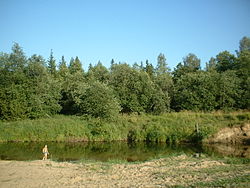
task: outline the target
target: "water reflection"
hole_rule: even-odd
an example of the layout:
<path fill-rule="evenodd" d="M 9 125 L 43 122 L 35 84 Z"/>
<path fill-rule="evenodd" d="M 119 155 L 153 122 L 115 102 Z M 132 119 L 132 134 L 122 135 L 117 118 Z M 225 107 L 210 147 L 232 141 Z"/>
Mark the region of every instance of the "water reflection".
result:
<path fill-rule="evenodd" d="M 202 147 L 201 146 L 185 145 L 181 145 L 171 146 L 164 143 L 157 144 L 151 143 L 137 143 L 115 142 L 110 143 L 100 142 L 72 143 L 40 142 L 29 142 L 25 143 L 0 143 L 0 158 L 3 160 L 38 160 L 42 159 L 43 155 L 41 150 L 46 143 L 50 153 L 49 158 L 53 160 L 60 161 L 92 160 L 103 161 L 115 160 L 134 161 L 143 161 L 156 158 L 172 155 L 182 154 L 184 153 L 190 155 L 200 152 L 210 154 L 219 153 L 223 150 L 222 155 L 226 155 L 225 151 L 232 151 L 233 154 L 237 153 L 236 149 L 232 149 L 217 147 L 211 145 Z M 249 147 L 244 155 L 240 154 L 235 156 L 242 157 L 246 157 L 250 158 L 249 153 Z"/>
<path fill-rule="evenodd" d="M 234 157 L 246 158 L 250 158 L 250 145 L 242 145 L 218 144 L 210 144 L 208 145 L 204 145 L 203 148 L 206 152 L 207 153 L 211 155 L 225 156 Z"/>
<path fill-rule="evenodd" d="M 138 143 L 114 142 L 110 143 L 100 142 L 76 143 L 59 143 L 53 142 L 49 143 L 35 142 L 25 143 L 0 143 L 0 156 L 2 160 L 37 160 L 42 159 L 43 155 L 41 151 L 44 145 L 47 143 L 50 155 L 49 157 L 53 160 L 62 161 L 74 161 L 83 159 L 84 160 L 95 160 L 102 161 L 115 160 L 138 161 L 144 161 L 150 159 L 157 158 L 168 155 L 173 155 L 179 153 L 185 153 L 190 154 L 201 151 L 201 147 L 196 147 L 183 145 L 179 146 L 170 146 L 164 143 L 160 144 L 144 143 Z"/>

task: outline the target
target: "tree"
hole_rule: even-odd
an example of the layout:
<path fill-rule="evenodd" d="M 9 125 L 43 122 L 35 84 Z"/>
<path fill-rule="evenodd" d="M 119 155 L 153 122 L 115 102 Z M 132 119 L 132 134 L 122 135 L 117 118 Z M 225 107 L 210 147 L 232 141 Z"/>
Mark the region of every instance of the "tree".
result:
<path fill-rule="evenodd" d="M 62 80 L 59 82 L 63 83 L 63 80 L 64 82 L 67 78 L 69 74 L 69 68 L 67 67 L 67 63 L 64 58 L 64 56 L 62 56 L 62 58 L 59 64 L 58 75 L 59 75 L 59 79 Z"/>
<path fill-rule="evenodd" d="M 88 86 L 87 83 L 84 82 L 83 76 L 77 74 L 71 75 L 73 74 L 70 74 L 66 76 L 65 79 L 62 84 L 62 88 L 61 93 L 62 97 L 60 101 L 61 107 L 62 105 L 61 113 L 64 114 L 78 114 L 80 110 L 79 107 L 80 102 L 81 104 L 81 98 L 84 94 Z"/>
<path fill-rule="evenodd" d="M 239 48 L 240 52 L 246 51 L 250 51 L 250 38 L 245 36 L 240 40 L 240 44 Z"/>
<path fill-rule="evenodd" d="M 191 72 L 195 71 L 200 70 L 200 59 L 198 59 L 198 58 L 195 54 L 191 53 L 190 53 L 185 57 L 183 58 L 183 62 L 184 66 L 188 68 L 190 71 Z"/>
<path fill-rule="evenodd" d="M 36 118 L 48 115 L 57 113 L 60 109 L 60 105 L 58 104 L 60 97 L 60 89 L 59 85 L 56 80 L 52 79 L 50 75 L 47 70 L 44 59 L 40 56 L 34 55 L 27 60 L 22 51 L 18 50 L 16 44 L 13 49 L 15 49 L 13 53 L 8 56 L 6 55 L 0 58 L 2 62 L 4 69 L 1 69 L 2 74 L 3 72 L 4 79 L 0 76 L 1 80 L 6 80 L 0 83 L 0 115 L 2 119 L 15 120 L 27 118 Z M 16 61 L 16 66 L 12 63 Z"/>
<path fill-rule="evenodd" d="M 30 57 L 26 57 L 21 47 L 16 43 L 13 44 L 11 53 L 0 53 L 0 119 L 17 120 L 27 118 L 37 118 L 58 113 L 69 114 L 89 115 L 94 117 L 111 119 L 117 115 L 120 111 L 123 113 L 149 113 L 158 114 L 170 111 L 171 108 L 177 111 L 183 110 L 202 111 L 245 109 L 250 109 L 250 37 L 244 37 L 240 40 L 239 51 L 236 56 L 227 51 L 223 51 L 214 58 L 212 57 L 206 65 L 205 72 L 200 69 L 200 59 L 195 55 L 191 53 L 184 57 L 182 62 L 178 64 L 172 73 L 168 67 L 165 55 L 161 53 L 157 58 L 157 64 L 155 70 L 151 63 L 147 60 L 139 65 L 136 62 L 132 67 L 125 63 L 117 63 L 112 59 L 110 69 L 107 69 L 100 61 L 94 66 L 90 65 L 87 73 L 85 75 L 81 62 L 78 57 L 71 59 L 68 67 L 63 55 L 57 69 L 52 50 L 46 66 L 46 62 L 42 56 L 34 55 Z"/>
<path fill-rule="evenodd" d="M 111 119 L 115 118 L 118 115 L 121 108 L 118 101 L 115 97 L 112 90 L 106 85 L 97 81 L 90 84 L 84 93 L 80 98 L 81 100 L 78 105 L 79 105 L 79 113 L 82 114 L 86 114 L 95 117 Z"/>
<path fill-rule="evenodd" d="M 170 69 L 167 67 L 166 59 L 164 54 L 160 53 L 157 59 L 157 63 L 156 72 L 158 75 L 161 74 L 163 74 L 169 72 Z"/>
<path fill-rule="evenodd" d="M 136 62 L 135 62 L 132 67 L 133 67 L 134 70 L 140 71 L 141 69 L 138 63 Z"/>
<path fill-rule="evenodd" d="M 26 98 L 27 94 L 27 79 L 25 75 L 25 69 L 27 65 L 27 60 L 21 47 L 16 43 L 14 43 L 11 54 L 1 54 L 0 61 L 1 68 L 0 71 L 0 115 L 2 119 L 14 120 L 18 119 L 22 119 L 27 117 L 28 105 Z"/>
<path fill-rule="evenodd" d="M 28 109 L 28 101 L 26 98 L 26 91 L 27 85 L 25 88 L 24 85 L 17 84 L 11 83 L 13 84 L 6 86 L 8 87 L 1 87 L 0 92 L 0 115 L 1 119 L 12 120 L 16 120 L 23 119 L 28 117 L 27 113 Z"/>
<path fill-rule="evenodd" d="M 11 75 L 8 68 L 9 60 L 9 54 L 5 53 L 0 53 L 0 84 L 3 88 L 6 84 L 7 86 L 9 81 L 8 76 L 12 76 Z"/>
<path fill-rule="evenodd" d="M 146 64 L 145 71 L 153 81 L 154 77 L 154 75 L 155 73 L 153 65 L 151 63 L 150 64 L 148 60 L 146 60 Z"/>
<path fill-rule="evenodd" d="M 8 71 L 15 72 L 22 72 L 27 64 L 27 60 L 25 55 L 22 49 L 19 45 L 18 43 L 14 43 L 12 48 L 12 52 L 9 57 L 9 61 L 7 62 L 6 63 L 5 67 L 6 67 Z"/>
<path fill-rule="evenodd" d="M 62 86 L 61 92 L 62 98 L 60 101 L 60 103 L 62 107 L 61 113 L 66 114 L 77 114 L 79 111 L 79 104 L 81 100 L 81 96 L 83 95 L 86 90 L 87 86 L 84 76 L 83 72 L 82 65 L 77 56 L 75 59 L 71 57 L 70 63 L 68 69 L 65 69 L 66 72 L 62 78 L 61 83 L 61 88 Z"/>
<path fill-rule="evenodd" d="M 70 73 L 73 74 L 77 72 L 81 73 L 82 75 L 84 71 L 83 72 L 82 64 L 78 57 L 76 56 L 75 60 L 74 58 L 71 58 L 69 68 Z"/>
<path fill-rule="evenodd" d="M 179 63 L 178 63 L 176 67 L 175 66 L 173 73 L 172 71 L 173 76 L 173 80 L 175 84 L 177 81 L 181 76 L 186 74 L 187 72 L 186 66 L 185 68 L 181 62 Z"/>
<path fill-rule="evenodd" d="M 250 51 L 245 51 L 247 50 L 243 51 L 239 54 L 237 66 L 237 72 L 236 72 L 241 81 L 241 83 L 242 95 L 239 101 L 240 101 L 240 106 L 238 107 L 245 109 L 250 109 Z"/>
<path fill-rule="evenodd" d="M 56 69 L 56 62 L 53 55 L 53 51 L 51 50 L 50 56 L 48 62 L 48 70 L 51 75 L 55 77 L 56 77 L 56 72 L 57 74 Z"/>
<path fill-rule="evenodd" d="M 25 68 L 27 65 L 27 59 L 21 47 L 16 43 L 15 42 L 12 48 L 12 52 L 8 55 L 5 54 L 3 58 L 2 56 L 3 64 L 3 72 L 4 79 L 2 84 L 4 84 L 8 85 L 13 83 L 17 84 L 21 84 L 25 82 L 26 81 L 25 74 Z"/>
<path fill-rule="evenodd" d="M 236 60 L 235 56 L 229 52 L 228 51 L 224 51 L 220 53 L 216 56 L 216 70 L 219 72 L 223 72 L 229 70 L 233 70 L 235 68 Z"/>
<path fill-rule="evenodd" d="M 169 97 L 167 99 L 159 87 L 153 83 L 149 76 L 146 72 L 136 70 L 132 68 L 126 64 L 121 64 L 113 67 L 113 69 L 111 72 L 111 76 L 109 84 L 113 89 L 116 97 L 119 99 L 122 110 L 120 110 L 124 113 L 129 113 L 134 112 L 141 113 L 145 112 L 152 113 L 160 113 L 168 110 L 169 104 Z"/>
<path fill-rule="evenodd" d="M 28 83 L 29 87 L 27 89 L 27 100 L 29 101 L 29 105 L 28 116 L 31 118 L 36 118 L 54 114 L 58 113 L 62 107 L 59 105 L 59 101 L 61 97 L 60 90 L 61 90 L 60 85 L 53 75 L 49 74 L 47 70 L 45 65 L 45 61 L 41 56 L 33 55 L 28 61 L 28 65 L 26 73 L 28 79 Z"/>
<path fill-rule="evenodd" d="M 173 109 L 177 111 L 183 110 L 202 111 L 211 111 L 217 108 L 216 94 L 217 92 L 217 85 L 215 84 L 218 78 L 218 73 L 214 72 L 208 72 L 198 71 L 200 72 L 195 72 L 186 74 L 181 76 L 177 81 L 175 85 L 175 91 L 172 104 Z"/>
<path fill-rule="evenodd" d="M 195 72 L 199 70 L 200 70 L 200 59 L 194 54 L 193 53 L 189 53 L 186 57 L 183 58 L 183 62 L 178 64 L 174 70 L 173 72 L 174 78 L 173 76 L 173 81 L 175 82 L 183 75 L 190 73 Z"/>
<path fill-rule="evenodd" d="M 154 86 L 152 92 L 152 96 L 149 107 L 150 106 L 149 110 L 146 111 L 149 113 L 158 114 L 158 115 L 166 112 L 170 112 L 170 96 L 163 92 L 157 85 L 152 85 Z"/>
<path fill-rule="evenodd" d="M 210 72 L 215 71 L 216 71 L 216 59 L 213 57 L 212 56 L 207 64 L 206 62 L 206 71 Z"/>
<path fill-rule="evenodd" d="M 154 78 L 151 75 L 151 78 L 154 82 L 156 85 L 158 89 L 159 95 L 163 95 L 165 107 L 165 110 L 163 111 L 169 111 L 170 109 L 170 102 L 172 91 L 173 83 L 172 78 L 169 71 L 171 70 L 168 67 L 165 56 L 162 53 L 158 55 L 157 61 L 156 74 Z"/>
<path fill-rule="evenodd" d="M 237 76 L 235 72 L 235 71 L 228 70 L 220 74 L 220 76 L 216 83 L 217 83 L 218 87 L 217 96 L 218 105 L 218 109 L 229 110 L 235 109 L 238 105 L 242 91 L 240 87 L 240 80 Z"/>
<path fill-rule="evenodd" d="M 149 75 L 145 72 L 140 71 L 138 74 L 138 78 L 137 82 L 134 87 L 134 91 L 135 90 L 137 95 L 137 99 L 142 110 L 138 113 L 143 112 L 157 114 L 163 113 L 164 112 L 169 111 L 170 107 L 170 100 L 169 96 L 164 93 L 161 89 L 161 88 L 156 85 L 151 79 Z"/>
<path fill-rule="evenodd" d="M 63 69 L 67 67 L 67 64 L 65 60 L 64 56 L 62 56 L 61 61 L 59 63 L 59 70 L 60 68 Z"/>
<path fill-rule="evenodd" d="M 114 59 L 112 59 L 110 64 L 110 68 L 112 71 L 112 69 L 115 64 L 115 63 Z"/>
<path fill-rule="evenodd" d="M 93 67 L 94 66 L 90 66 L 87 74 L 87 77 L 89 81 L 99 81 L 103 83 L 107 83 L 109 79 L 109 73 L 108 69 L 104 66 L 103 66 L 101 62 L 99 61 L 97 65 Z"/>
<path fill-rule="evenodd" d="M 67 75 L 68 73 L 69 75 L 69 70 L 67 66 L 67 64 L 64 58 L 64 56 L 62 56 L 61 62 L 59 64 L 59 68 L 58 73 L 61 78 L 65 80 L 65 78 Z"/>
<path fill-rule="evenodd" d="M 132 69 L 129 65 L 125 64 L 119 64 L 112 67 L 111 76 L 109 84 L 113 89 L 115 93 L 115 95 L 119 100 L 120 106 L 121 104 L 122 109 L 121 111 L 125 113 L 135 112 L 139 112 L 143 111 L 143 110 L 139 103 L 137 96 L 137 92 L 135 88 L 136 83 L 138 83 L 138 74 L 140 73 Z"/>
<path fill-rule="evenodd" d="M 28 65 L 26 69 L 26 74 L 29 80 L 37 79 L 41 79 L 47 76 L 46 70 L 47 71 L 45 63 L 45 61 L 42 56 L 38 55 L 32 55 L 28 60 Z"/>
<path fill-rule="evenodd" d="M 170 102 L 170 97 L 172 97 L 173 93 L 173 81 L 171 76 L 170 73 L 164 73 L 166 74 L 157 75 L 154 81 L 155 83 L 161 90 L 165 96 L 169 100 L 168 103 Z"/>

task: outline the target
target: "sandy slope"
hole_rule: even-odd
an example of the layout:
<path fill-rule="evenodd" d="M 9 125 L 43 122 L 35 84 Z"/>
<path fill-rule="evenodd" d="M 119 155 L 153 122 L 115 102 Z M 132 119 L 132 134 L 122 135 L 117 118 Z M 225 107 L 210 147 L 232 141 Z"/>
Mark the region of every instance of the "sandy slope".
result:
<path fill-rule="evenodd" d="M 214 167 L 223 167 L 227 165 L 221 162 L 205 159 L 193 159 L 184 155 L 182 156 L 164 159 L 160 159 L 137 164 L 130 164 L 126 163 L 118 164 L 93 162 L 89 162 L 78 164 L 63 162 L 60 163 L 52 161 L 0 161 L 0 188 L 17 187 L 61 187 L 59 188 L 68 187 L 148 187 L 163 187 L 180 184 L 185 185 L 196 182 L 197 180 L 202 181 L 209 181 L 218 175 L 215 173 L 210 176 L 199 172 L 206 168 L 210 169 Z M 245 170 L 239 169 L 237 173 L 242 174 L 250 173 L 250 169 L 245 167 Z M 226 172 L 225 176 L 234 175 L 235 172 Z M 192 174 L 188 172 L 197 172 Z"/>

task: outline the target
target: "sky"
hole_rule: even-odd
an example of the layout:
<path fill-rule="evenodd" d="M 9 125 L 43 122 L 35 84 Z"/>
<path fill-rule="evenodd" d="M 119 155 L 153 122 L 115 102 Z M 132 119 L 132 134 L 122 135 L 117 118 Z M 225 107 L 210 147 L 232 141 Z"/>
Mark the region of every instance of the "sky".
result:
<path fill-rule="evenodd" d="M 90 63 L 94 65 L 100 60 L 104 66 L 109 67 L 112 58 L 117 62 L 133 64 L 143 62 L 147 59 L 155 66 L 157 62 L 157 56 L 162 52 L 166 57 L 168 65 L 172 70 L 188 53 L 194 53 L 201 61 L 202 67 L 212 57 L 225 50 L 235 54 L 235 50 L 238 50 L 240 39 L 244 36 L 250 37 L 250 0 L 0 0 L 0 52 L 10 53 L 14 42 L 16 42 L 21 46 L 28 57 L 34 54 L 42 55 L 47 60 L 50 54 L 51 48 L 58 63 L 63 55 L 67 61 L 72 57 L 78 56 L 83 64 L 84 69 L 87 69 Z"/>

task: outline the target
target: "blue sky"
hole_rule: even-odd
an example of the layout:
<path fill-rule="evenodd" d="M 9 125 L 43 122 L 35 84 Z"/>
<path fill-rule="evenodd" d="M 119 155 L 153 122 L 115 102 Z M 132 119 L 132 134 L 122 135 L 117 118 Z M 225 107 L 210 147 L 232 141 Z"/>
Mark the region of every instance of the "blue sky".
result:
<path fill-rule="evenodd" d="M 14 42 L 19 43 L 28 57 L 35 53 L 41 55 L 47 60 L 52 48 L 58 63 L 63 54 L 68 62 L 71 57 L 78 56 L 86 69 L 90 63 L 95 64 L 100 60 L 108 68 L 113 57 L 116 62 L 126 62 L 132 65 L 135 61 L 139 63 L 148 59 L 151 64 L 156 65 L 157 57 L 160 53 L 164 53 L 167 59 L 167 62 L 172 70 L 188 53 L 194 53 L 201 59 L 203 68 L 210 57 L 215 56 L 222 51 L 227 50 L 234 54 L 238 48 L 240 39 L 244 36 L 250 36 L 250 0 L 244 0 L 137 0 L 20 0 L 0 0 L 0 18 L 1 22 L 0 35 L 0 52 L 5 52 L 9 53 Z"/>

